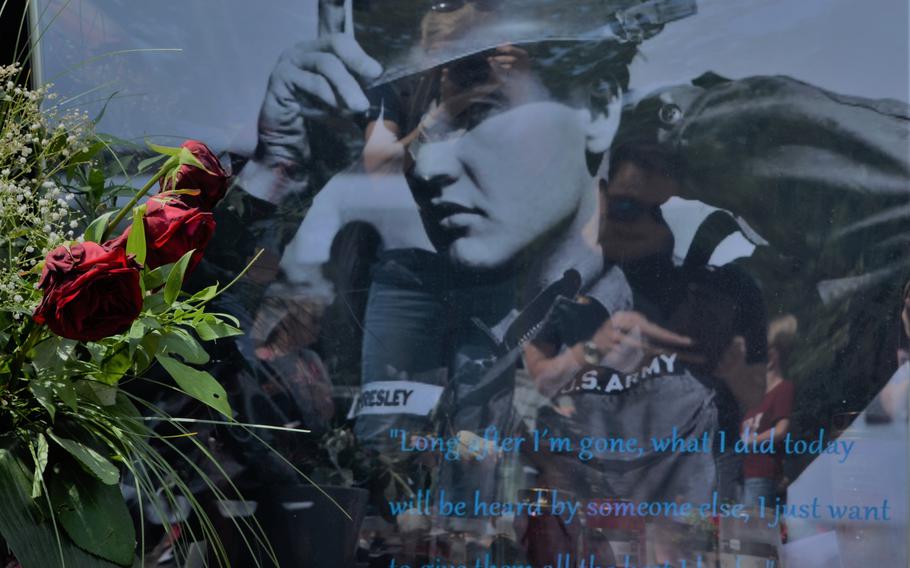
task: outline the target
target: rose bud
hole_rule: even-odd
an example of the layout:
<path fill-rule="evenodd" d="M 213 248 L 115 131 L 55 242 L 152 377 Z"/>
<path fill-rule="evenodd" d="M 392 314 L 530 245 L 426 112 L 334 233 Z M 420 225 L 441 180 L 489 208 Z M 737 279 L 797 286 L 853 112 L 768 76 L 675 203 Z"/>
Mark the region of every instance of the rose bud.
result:
<path fill-rule="evenodd" d="M 120 248 L 108 248 L 93 242 L 86 242 L 56 248 L 47 255 L 39 284 L 45 294 L 33 317 L 37 323 L 47 325 L 53 333 L 66 338 L 82 341 L 94 341 L 127 331 L 140 313 L 142 306 L 139 265 Z"/>
<path fill-rule="evenodd" d="M 160 181 L 161 192 L 176 190 L 198 190 L 198 195 L 182 194 L 180 199 L 192 206 L 197 206 L 209 211 L 223 198 L 227 190 L 229 177 L 214 154 L 204 143 L 194 140 L 188 140 L 181 145 L 189 149 L 196 159 L 204 166 L 204 170 L 188 164 L 181 165 L 173 176 L 165 176 Z"/>
<path fill-rule="evenodd" d="M 186 274 L 190 273 L 201 261 L 204 251 L 214 232 L 216 224 L 212 213 L 189 205 L 178 196 L 172 193 L 161 193 L 150 198 L 146 203 L 146 212 L 144 218 L 144 225 L 146 241 L 146 253 L 145 266 L 150 269 L 176 262 L 188 251 L 195 250 L 187 267 Z M 121 236 L 104 244 L 108 246 L 125 248 L 131 227 L 126 229 Z"/>

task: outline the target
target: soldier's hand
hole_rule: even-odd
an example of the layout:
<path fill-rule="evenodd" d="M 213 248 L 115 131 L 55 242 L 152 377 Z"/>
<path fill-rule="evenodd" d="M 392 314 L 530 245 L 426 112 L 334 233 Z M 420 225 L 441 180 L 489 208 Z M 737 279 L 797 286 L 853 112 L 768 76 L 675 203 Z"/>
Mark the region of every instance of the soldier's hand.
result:
<path fill-rule="evenodd" d="M 626 372 L 631 372 L 647 357 L 663 353 L 678 352 L 687 352 L 693 345 L 692 339 L 675 333 L 649 321 L 643 314 L 633 311 L 622 311 L 614 314 L 600 327 L 591 340 L 605 356 L 605 363 L 611 367 Z M 680 359 L 689 358 L 688 353 Z"/>
<path fill-rule="evenodd" d="M 320 34 L 318 39 L 299 43 L 286 50 L 279 58 L 269 78 L 267 90 L 259 115 L 256 160 L 268 166 L 284 168 L 292 172 L 306 160 L 306 119 L 317 119 L 350 111 L 363 112 L 370 108 L 360 82 L 380 76 L 382 69 L 378 62 L 366 54 L 354 38 L 351 23 L 346 21 L 347 4 L 351 0 L 319 0 Z"/>
<path fill-rule="evenodd" d="M 558 297 L 549 313 L 544 333 L 548 331 L 556 335 L 559 342 L 570 346 L 588 340 L 593 336 L 609 317 L 608 311 L 596 300 L 583 296 L 573 300 L 563 297 Z"/>

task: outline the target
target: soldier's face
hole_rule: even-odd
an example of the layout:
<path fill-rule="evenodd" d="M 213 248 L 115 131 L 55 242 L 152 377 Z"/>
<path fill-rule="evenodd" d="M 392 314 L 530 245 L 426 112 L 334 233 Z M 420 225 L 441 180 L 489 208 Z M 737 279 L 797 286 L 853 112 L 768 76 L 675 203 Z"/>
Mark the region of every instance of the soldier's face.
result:
<path fill-rule="evenodd" d="M 536 102 L 506 111 L 488 119 L 469 131 L 451 139 L 422 145 L 416 155 L 408 178 L 429 236 L 436 248 L 458 263 L 477 268 L 494 268 L 505 264 L 536 241 L 560 226 L 577 211 L 584 188 L 591 187 L 592 181 L 584 161 L 585 129 L 578 110 L 558 103 Z"/>
<path fill-rule="evenodd" d="M 584 154 L 593 129 L 599 133 L 599 140 L 612 139 L 618 121 L 593 120 L 591 110 L 577 108 L 553 99 L 523 59 L 526 55 L 520 48 L 503 48 L 440 69 L 440 98 L 428 112 L 428 124 L 408 149 L 404 171 L 430 238 L 437 249 L 459 264 L 480 269 L 498 268 L 559 232 L 578 211 L 583 195 L 594 188 Z"/>

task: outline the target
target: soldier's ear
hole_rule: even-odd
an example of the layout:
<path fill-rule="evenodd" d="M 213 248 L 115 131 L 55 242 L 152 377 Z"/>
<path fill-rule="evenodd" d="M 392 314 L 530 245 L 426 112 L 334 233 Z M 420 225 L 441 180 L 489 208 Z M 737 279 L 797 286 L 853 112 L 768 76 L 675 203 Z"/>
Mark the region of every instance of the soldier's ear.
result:
<path fill-rule="evenodd" d="M 615 136 L 619 126 L 622 106 L 622 98 L 617 96 L 604 106 L 599 108 L 586 109 L 588 116 L 586 127 L 586 151 L 592 154 L 603 154 L 608 150 Z"/>
<path fill-rule="evenodd" d="M 581 121 L 583 119 L 586 136 L 586 161 L 589 172 L 592 176 L 596 175 L 605 159 L 605 154 L 612 144 L 619 127 L 622 106 L 621 97 L 615 97 L 611 102 L 603 106 L 579 110 Z"/>

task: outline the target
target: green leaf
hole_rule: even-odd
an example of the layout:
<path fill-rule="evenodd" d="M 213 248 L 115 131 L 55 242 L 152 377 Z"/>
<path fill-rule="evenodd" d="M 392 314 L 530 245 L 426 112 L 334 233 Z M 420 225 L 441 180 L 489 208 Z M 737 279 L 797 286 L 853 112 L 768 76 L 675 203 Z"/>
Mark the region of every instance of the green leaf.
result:
<path fill-rule="evenodd" d="M 154 314 L 160 314 L 166 311 L 168 306 L 164 301 L 162 294 L 153 294 L 146 296 L 143 300 L 143 304 L 142 311 L 148 311 Z"/>
<path fill-rule="evenodd" d="M 13 241 L 28 234 L 30 229 L 19 229 L 17 230 L 13 230 L 6 234 L 6 241 Z"/>
<path fill-rule="evenodd" d="M 212 313 L 207 315 L 216 317 L 222 320 L 227 320 L 231 322 L 233 326 L 237 327 L 241 326 L 239 320 L 234 316 L 230 314 L 222 313 Z"/>
<path fill-rule="evenodd" d="M 158 155 L 150 158 L 145 159 L 140 162 L 137 167 L 139 173 L 141 173 L 147 168 L 166 158 L 166 155 Z"/>
<path fill-rule="evenodd" d="M 110 485 L 114 485 L 118 483 L 120 475 L 118 469 L 109 461 L 98 453 L 98 452 L 79 442 L 57 436 L 49 428 L 47 432 L 49 437 L 79 461 L 83 466 L 103 483 Z"/>
<path fill-rule="evenodd" d="M 78 408 L 78 398 L 72 384 L 66 379 L 60 379 L 62 380 L 51 381 L 51 387 L 55 395 L 68 406 L 71 410 L 76 411 Z"/>
<path fill-rule="evenodd" d="M 146 326 L 145 322 L 141 319 L 136 319 L 132 324 L 126 336 L 130 339 L 141 339 L 146 333 Z"/>
<path fill-rule="evenodd" d="M 82 345 L 82 347 L 88 351 L 93 361 L 100 362 L 107 356 L 109 347 L 107 345 L 95 342 L 89 342 Z"/>
<path fill-rule="evenodd" d="M 194 251 L 193 249 L 187 252 L 175 263 L 173 268 L 168 275 L 164 291 L 163 297 L 165 304 L 170 305 L 177 297 L 181 289 L 187 267 Z"/>
<path fill-rule="evenodd" d="M 53 418 L 53 413 L 47 406 L 53 406 L 53 397 L 58 398 L 73 411 L 78 410 L 78 397 L 73 386 L 68 377 L 59 375 L 48 369 L 35 367 L 40 375 L 30 381 L 30 387 L 32 391 L 36 396 L 41 404 L 50 412 Z"/>
<path fill-rule="evenodd" d="M 205 341 L 209 341 L 221 338 L 244 334 L 242 330 L 236 327 L 214 319 L 207 319 L 194 325 L 194 329 L 201 339 Z"/>
<path fill-rule="evenodd" d="M 44 434 L 38 433 L 36 443 L 31 445 L 30 449 L 35 466 L 33 478 L 31 498 L 36 499 L 41 495 L 43 483 L 43 475 L 47 465 L 48 459 L 48 445 Z"/>
<path fill-rule="evenodd" d="M 41 370 L 62 370 L 65 364 L 71 357 L 76 345 L 76 341 L 56 336 L 50 336 L 39 343 L 34 347 L 32 355 L 32 362 L 36 369 Z"/>
<path fill-rule="evenodd" d="M 100 199 L 104 192 L 105 174 L 100 168 L 91 168 L 88 178 L 88 183 L 91 194 L 95 199 Z"/>
<path fill-rule="evenodd" d="M 143 282 L 147 290 L 154 290 L 164 285 L 167 279 L 174 266 L 174 263 L 163 265 L 151 270 L 143 272 Z"/>
<path fill-rule="evenodd" d="M 179 164 L 182 165 L 190 165 L 197 168 L 210 173 L 196 157 L 192 153 L 188 148 L 181 147 L 181 151 L 178 156 Z"/>
<path fill-rule="evenodd" d="M 51 523 L 45 520 L 29 496 L 30 483 L 25 468 L 10 451 L 0 448 L 0 533 L 21 564 L 27 568 L 36 567 L 40 568 L 64 565 L 68 568 L 114 568 L 116 565 L 91 555 L 81 550 L 66 538 L 58 539 Z"/>
<path fill-rule="evenodd" d="M 53 402 L 53 393 L 46 381 L 42 381 L 38 379 L 29 381 L 29 388 L 39 403 L 49 414 L 52 421 L 55 417 L 56 407 Z"/>
<path fill-rule="evenodd" d="M 223 387 L 209 373 L 195 369 L 169 357 L 159 355 L 155 357 L 159 362 L 172 377 L 180 388 L 188 395 L 200 401 L 221 413 L 231 419 L 232 412 L 227 399 L 227 395 Z"/>
<path fill-rule="evenodd" d="M 183 149 L 182 147 L 172 147 L 159 145 L 146 141 L 146 145 L 151 149 L 156 152 L 163 155 L 168 156 L 178 157 Z"/>
<path fill-rule="evenodd" d="M 153 363 L 155 354 L 159 352 L 159 347 L 161 339 L 161 332 L 154 331 L 144 336 L 134 350 L 134 366 L 136 375 L 140 375 Z"/>
<path fill-rule="evenodd" d="M 217 284 L 211 285 L 197 292 L 190 298 L 189 302 L 205 302 L 211 299 L 217 295 L 218 290 L 218 286 Z"/>
<path fill-rule="evenodd" d="M 203 365 L 209 361 L 209 355 L 190 333 L 183 329 L 177 328 L 172 328 L 168 333 L 164 335 L 159 346 L 164 352 L 163 354 L 170 352 L 179 355 L 186 363 Z"/>
<path fill-rule="evenodd" d="M 115 485 L 104 485 L 91 476 L 64 474 L 65 480 L 57 476 L 52 478 L 49 488 L 53 501 L 57 506 L 58 520 L 74 543 L 86 551 L 123 566 L 130 566 L 133 561 L 136 539 L 133 523 L 119 488 Z"/>
<path fill-rule="evenodd" d="M 115 347 L 112 352 L 106 355 L 102 361 L 100 370 L 91 374 L 92 377 L 108 385 L 116 385 L 123 376 L 132 366 L 132 360 L 128 349 L 121 348 L 122 343 Z"/>
<path fill-rule="evenodd" d="M 69 157 L 71 162 L 85 162 L 91 160 L 100 151 L 106 147 L 104 143 L 100 142 L 94 142 L 85 151 L 81 151 Z"/>
<path fill-rule="evenodd" d="M 103 235 L 110 219 L 115 215 L 116 211 L 111 211 L 101 215 L 91 222 L 84 232 L 84 240 L 98 243 L 103 236 Z"/>
<path fill-rule="evenodd" d="M 158 330 L 163 329 L 158 319 L 153 317 L 145 316 L 137 320 L 142 322 L 145 327 L 149 330 Z"/>
<path fill-rule="evenodd" d="M 118 391 L 117 387 L 108 385 L 94 381 L 84 380 L 86 381 L 79 381 L 76 387 L 84 385 L 89 389 L 93 398 L 102 406 L 108 407 L 115 404 Z"/>
<path fill-rule="evenodd" d="M 144 265 L 146 257 L 146 240 L 145 229 L 143 220 L 146 208 L 144 205 L 136 207 L 133 211 L 132 224 L 130 232 L 127 240 L 126 249 L 127 254 L 134 254 L 137 262 Z"/>

